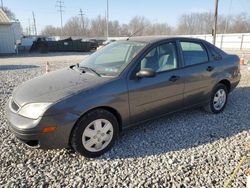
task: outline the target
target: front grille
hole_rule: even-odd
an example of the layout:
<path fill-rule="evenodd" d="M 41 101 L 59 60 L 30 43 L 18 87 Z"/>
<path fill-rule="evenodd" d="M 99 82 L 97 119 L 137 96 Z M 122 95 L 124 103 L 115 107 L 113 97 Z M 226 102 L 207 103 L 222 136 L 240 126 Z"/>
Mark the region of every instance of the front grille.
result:
<path fill-rule="evenodd" d="M 19 109 L 19 107 L 14 100 L 11 100 L 11 108 L 15 111 L 17 112 Z"/>

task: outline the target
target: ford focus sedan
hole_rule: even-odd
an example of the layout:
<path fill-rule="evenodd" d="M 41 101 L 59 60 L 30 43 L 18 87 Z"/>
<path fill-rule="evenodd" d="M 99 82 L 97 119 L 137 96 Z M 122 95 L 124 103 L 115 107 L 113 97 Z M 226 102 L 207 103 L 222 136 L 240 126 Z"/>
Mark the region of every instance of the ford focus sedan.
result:
<path fill-rule="evenodd" d="M 75 151 L 87 157 L 98 157 L 111 147 L 121 131 L 133 125 L 174 112 L 193 107 L 204 107 L 207 111 L 215 114 L 222 112 L 227 103 L 228 95 L 237 85 L 240 79 L 239 57 L 235 55 L 229 55 L 208 42 L 199 39 L 181 38 L 162 38 L 137 37 L 126 40 L 114 42 L 91 55 L 79 64 L 46 74 L 25 82 L 15 89 L 6 107 L 6 112 L 9 123 L 9 130 L 19 139 L 31 147 L 48 149 L 72 147 Z"/>

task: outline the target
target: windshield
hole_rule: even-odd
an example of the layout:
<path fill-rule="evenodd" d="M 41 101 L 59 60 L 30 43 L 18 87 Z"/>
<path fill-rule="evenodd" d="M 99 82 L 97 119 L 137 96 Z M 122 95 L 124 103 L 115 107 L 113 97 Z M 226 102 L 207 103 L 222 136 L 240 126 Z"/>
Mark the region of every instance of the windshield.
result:
<path fill-rule="evenodd" d="M 146 46 L 146 43 L 130 41 L 117 41 L 119 42 L 114 42 L 103 48 L 91 55 L 79 64 L 79 67 L 86 67 L 90 68 L 96 72 L 101 75 L 108 76 L 115 76 L 119 75 L 122 71 L 129 63 L 142 49 L 142 48 Z"/>

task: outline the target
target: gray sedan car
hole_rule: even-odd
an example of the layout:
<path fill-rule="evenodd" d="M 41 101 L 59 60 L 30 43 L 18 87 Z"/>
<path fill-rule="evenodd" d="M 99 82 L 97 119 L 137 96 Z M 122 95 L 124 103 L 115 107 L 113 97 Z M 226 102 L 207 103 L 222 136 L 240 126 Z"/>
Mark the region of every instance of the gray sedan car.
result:
<path fill-rule="evenodd" d="M 6 107 L 7 117 L 9 124 L 9 129 L 22 141 L 31 147 L 38 148 L 64 148 L 70 146 L 77 152 L 87 157 L 98 157 L 111 147 L 121 131 L 130 126 L 167 114 L 189 108 L 202 106 L 211 113 L 219 113 L 225 108 L 229 93 L 236 87 L 240 80 L 239 56 L 229 55 L 208 42 L 199 39 L 183 38 L 158 38 L 136 37 L 128 40 L 114 42 L 91 55 L 79 64 L 75 65 L 37 77 L 22 84 L 15 89 Z"/>

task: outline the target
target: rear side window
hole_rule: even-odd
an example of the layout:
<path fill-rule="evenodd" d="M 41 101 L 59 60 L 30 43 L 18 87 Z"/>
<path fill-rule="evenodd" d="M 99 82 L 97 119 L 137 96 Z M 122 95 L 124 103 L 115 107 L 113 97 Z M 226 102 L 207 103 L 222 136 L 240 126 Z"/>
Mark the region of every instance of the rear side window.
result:
<path fill-rule="evenodd" d="M 208 62 L 208 57 L 206 49 L 204 48 L 202 44 L 193 42 L 181 42 L 181 46 L 183 54 L 184 61 L 186 66 Z"/>
<path fill-rule="evenodd" d="M 222 59 L 222 57 L 214 48 L 210 47 L 209 46 L 210 53 L 211 51 L 212 59 L 215 61 L 217 61 Z"/>
<path fill-rule="evenodd" d="M 210 52 L 211 56 L 211 60 L 213 61 L 217 61 L 222 60 L 222 56 L 226 54 L 225 53 L 216 47 L 211 45 L 212 44 L 209 44 L 205 46 L 209 47 L 208 48 Z"/>

